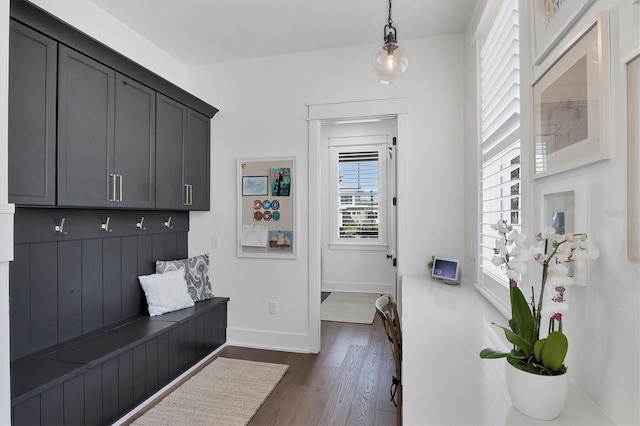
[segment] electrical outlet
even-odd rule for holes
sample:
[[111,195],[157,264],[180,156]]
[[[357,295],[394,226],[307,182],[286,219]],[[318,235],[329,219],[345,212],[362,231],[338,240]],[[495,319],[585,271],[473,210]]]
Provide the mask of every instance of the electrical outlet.
[[211,242],[211,248],[215,249],[219,248],[219,237],[215,236],[216,237],[212,237]]
[[274,315],[277,314],[277,302],[269,302],[269,313]]

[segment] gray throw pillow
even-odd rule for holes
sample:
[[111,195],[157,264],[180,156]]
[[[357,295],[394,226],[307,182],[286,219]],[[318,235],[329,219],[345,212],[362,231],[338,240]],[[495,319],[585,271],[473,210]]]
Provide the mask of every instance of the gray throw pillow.
[[207,254],[180,260],[156,261],[156,273],[161,274],[165,272],[177,270],[183,266],[185,273],[185,280],[187,284],[188,293],[195,302],[205,300],[214,297],[209,276],[209,255]]

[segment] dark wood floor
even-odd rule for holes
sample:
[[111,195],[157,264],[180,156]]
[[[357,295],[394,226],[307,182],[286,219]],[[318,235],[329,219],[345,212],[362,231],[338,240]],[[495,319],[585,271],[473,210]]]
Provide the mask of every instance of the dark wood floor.
[[372,325],[331,322],[322,322],[321,352],[317,354],[303,354],[232,347],[225,347],[218,356],[240,359],[287,364],[289,368],[285,376],[261,407],[249,424],[254,425],[396,425],[395,407],[390,400],[389,390],[394,367],[389,343],[384,332],[380,320],[377,316]]

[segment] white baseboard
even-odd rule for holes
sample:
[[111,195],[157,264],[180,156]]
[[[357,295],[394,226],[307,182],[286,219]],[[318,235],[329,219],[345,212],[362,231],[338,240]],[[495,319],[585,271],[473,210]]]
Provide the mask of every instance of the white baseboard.
[[302,353],[310,353],[310,334],[276,332],[263,330],[235,328],[227,327],[227,345],[250,348]]
[[391,293],[393,289],[391,284],[371,283],[336,282],[330,281],[322,281],[321,286],[321,291],[332,292],[332,291],[339,292],[351,292],[374,293],[382,294]]

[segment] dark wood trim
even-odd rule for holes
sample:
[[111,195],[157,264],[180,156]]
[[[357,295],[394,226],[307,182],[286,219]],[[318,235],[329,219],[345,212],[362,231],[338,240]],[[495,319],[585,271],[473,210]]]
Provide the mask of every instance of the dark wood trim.
[[74,28],[40,8],[24,0],[11,0],[10,17],[56,40],[61,43],[86,55],[104,64],[133,79],[138,81],[211,118],[217,113],[218,109],[207,103],[142,66],[84,33]]

